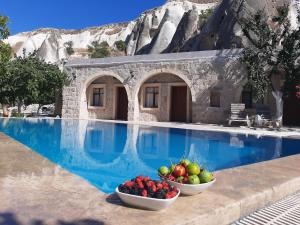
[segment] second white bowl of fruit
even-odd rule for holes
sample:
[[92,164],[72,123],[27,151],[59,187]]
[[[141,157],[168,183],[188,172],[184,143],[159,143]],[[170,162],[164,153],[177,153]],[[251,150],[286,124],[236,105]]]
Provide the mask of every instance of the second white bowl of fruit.
[[158,173],[161,178],[162,179],[167,181],[171,184],[175,186],[180,190],[182,195],[195,195],[200,193],[212,186],[215,183],[216,179],[212,173],[205,169],[201,168],[199,164],[195,162],[191,162],[191,161],[187,159],[182,159],[178,164],[173,164],[172,163],[170,167],[162,166],[158,169]]

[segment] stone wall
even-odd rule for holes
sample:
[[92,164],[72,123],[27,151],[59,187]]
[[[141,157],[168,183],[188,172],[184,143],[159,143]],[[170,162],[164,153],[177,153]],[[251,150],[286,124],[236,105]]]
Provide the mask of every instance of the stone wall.
[[[138,97],[139,105],[139,111],[138,120],[143,121],[152,121],[165,122],[170,121],[170,100],[171,102],[170,96],[171,86],[180,84],[181,85],[186,85],[186,83],[176,75],[165,73],[161,73],[161,74],[151,77],[147,80],[145,82],[141,87],[139,91]],[[144,91],[146,86],[149,85],[154,85],[152,84],[159,85],[159,108],[150,109],[148,108],[146,109],[143,107],[144,103]],[[191,105],[191,103],[188,104]]]
[[94,84],[104,84],[105,86],[105,105],[104,107],[100,109],[96,108],[88,108],[88,114],[89,118],[94,119],[111,119],[109,120],[115,119],[115,113],[116,85],[122,84],[121,83],[121,82],[114,78],[110,76],[105,76],[99,78],[92,82],[92,84],[87,89],[86,94],[87,104],[88,106],[88,101],[91,90],[92,91],[90,87]]
[[[89,118],[89,113],[87,109],[86,89],[90,83],[102,76],[112,76],[119,80],[126,87],[129,102],[128,109],[128,120],[155,120],[153,114],[143,114],[140,109],[139,100],[139,92],[144,82],[155,75],[171,74],[176,76],[185,82],[191,91],[192,107],[192,122],[217,123],[224,122],[228,117],[230,103],[240,101],[241,88],[245,81],[245,71],[239,61],[240,50],[235,49],[231,50],[194,52],[174,54],[150,55],[123,57],[100,59],[79,59],[68,62],[65,69],[73,80],[70,85],[63,90],[63,108],[62,113],[64,118]],[[221,103],[220,108],[210,107],[210,91],[216,89],[221,92]],[[166,98],[168,94],[163,94],[162,97]]]

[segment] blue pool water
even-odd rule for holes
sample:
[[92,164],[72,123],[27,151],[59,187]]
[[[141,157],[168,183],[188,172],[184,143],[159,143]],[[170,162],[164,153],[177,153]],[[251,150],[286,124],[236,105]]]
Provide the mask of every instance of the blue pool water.
[[140,175],[149,175],[153,178],[158,178],[156,172],[158,167],[162,165],[169,165],[170,161],[176,162],[185,157],[198,162],[206,168],[212,171],[244,165],[300,153],[300,141],[292,139],[248,136],[219,132],[214,132],[143,126],[80,120],[65,120],[31,119],[22,120],[18,119],[0,119],[0,131],[19,141],[41,155],[71,172],[78,175],[88,181],[99,189],[107,193],[113,192],[117,185],[127,179]]

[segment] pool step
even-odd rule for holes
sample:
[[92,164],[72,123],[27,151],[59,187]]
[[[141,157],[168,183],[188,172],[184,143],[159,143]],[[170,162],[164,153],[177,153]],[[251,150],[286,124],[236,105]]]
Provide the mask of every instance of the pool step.
[[231,224],[232,225],[300,225],[300,192],[296,193],[287,197],[282,200],[262,209],[257,211],[242,219]]

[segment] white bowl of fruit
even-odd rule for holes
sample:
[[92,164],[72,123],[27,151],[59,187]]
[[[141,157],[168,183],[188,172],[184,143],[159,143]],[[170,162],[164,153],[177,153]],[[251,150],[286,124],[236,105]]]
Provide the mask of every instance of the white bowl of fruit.
[[165,166],[160,167],[158,171],[160,178],[167,181],[172,185],[176,186],[180,190],[182,195],[195,195],[200,193],[204,191],[210,187],[215,183],[216,179],[208,170],[202,169],[198,163],[192,162],[186,159],[182,159],[179,164],[172,164],[169,168]]
[[127,181],[120,185],[116,188],[116,192],[120,199],[127,205],[139,208],[157,211],[162,210],[168,207],[175,202],[180,194],[180,190],[178,190],[176,186],[173,186],[169,183],[165,181],[160,181],[152,180],[148,177],[139,176],[129,181]]

